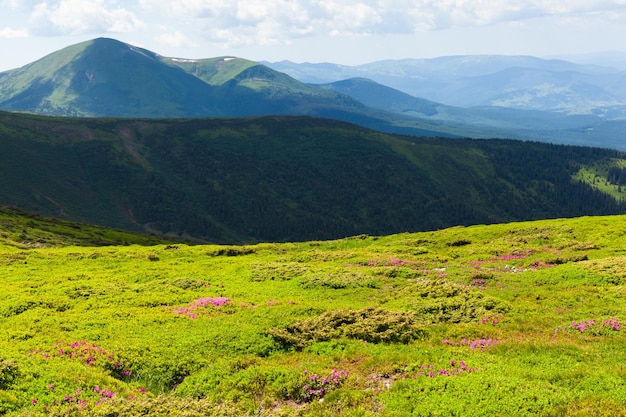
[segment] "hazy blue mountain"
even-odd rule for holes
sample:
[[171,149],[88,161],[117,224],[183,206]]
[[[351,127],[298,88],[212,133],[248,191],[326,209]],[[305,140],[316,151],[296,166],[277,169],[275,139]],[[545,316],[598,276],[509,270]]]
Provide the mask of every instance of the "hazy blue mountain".
[[326,84],[318,84],[317,87],[334,91],[351,96],[366,105],[371,107],[388,110],[396,113],[409,114],[415,114],[425,116],[432,116],[438,114],[439,109],[447,106],[427,100],[415,97],[365,78],[352,78]]
[[488,106],[464,107],[450,106],[415,97],[365,78],[354,78],[325,84],[317,84],[318,87],[349,95],[368,106],[382,109],[404,115],[426,118],[433,123],[441,123],[450,128],[455,127],[469,136],[479,138],[500,137],[599,146],[626,149],[626,143],[621,132],[626,129],[626,120],[608,120],[597,115],[584,114],[572,115],[561,112],[551,111],[524,110],[506,107]]
[[626,73],[618,69],[589,64],[585,65],[554,59],[549,60],[526,56],[487,56],[455,56],[424,59],[387,60],[356,66],[347,66],[328,64],[294,63],[287,61],[265,64],[304,82],[315,83],[328,83],[356,77],[367,78],[414,96],[449,105],[466,107],[475,106],[496,106],[523,109],[558,111],[573,114],[596,114],[606,118],[617,119],[626,118]]
[[579,54],[570,54],[557,56],[553,58],[565,60],[584,65],[595,65],[622,71],[626,71],[626,51],[605,51],[607,52],[602,52]]

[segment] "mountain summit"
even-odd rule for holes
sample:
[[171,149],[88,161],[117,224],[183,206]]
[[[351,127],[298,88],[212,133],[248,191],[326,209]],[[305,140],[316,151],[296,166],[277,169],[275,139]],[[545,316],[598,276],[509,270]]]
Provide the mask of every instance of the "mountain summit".
[[197,116],[216,113],[212,97],[212,88],[204,82],[174,65],[168,65],[155,53],[111,39],[99,38],[62,49],[24,67],[0,74],[0,108],[52,115],[87,116],[162,117]]

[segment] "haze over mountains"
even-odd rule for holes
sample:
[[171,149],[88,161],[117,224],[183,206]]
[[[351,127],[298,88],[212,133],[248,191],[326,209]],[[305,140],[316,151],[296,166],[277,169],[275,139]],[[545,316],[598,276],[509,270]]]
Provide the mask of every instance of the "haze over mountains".
[[583,65],[555,59],[547,60],[529,56],[474,56],[454,56],[424,59],[386,60],[358,66],[347,66],[328,64],[298,64],[287,61],[265,64],[275,69],[286,73],[301,81],[309,83],[328,83],[355,77],[367,78],[411,95],[453,106],[494,106],[533,110],[559,111],[571,114],[601,114],[610,118],[619,115],[623,118],[626,110],[626,70],[592,65]]
[[23,67],[0,74],[0,109],[58,116],[155,117],[236,117],[258,115],[304,115],[342,120],[390,133],[452,137],[490,138],[494,137],[576,144],[626,149],[621,135],[626,126],[626,86],[624,73],[616,70],[555,60],[548,61],[530,57],[481,56],[445,57],[429,60],[383,61],[357,67],[349,67],[330,64],[295,64],[287,62],[265,65],[237,57],[221,57],[196,60],[163,57],[150,51],[110,39],[101,38],[68,47]]

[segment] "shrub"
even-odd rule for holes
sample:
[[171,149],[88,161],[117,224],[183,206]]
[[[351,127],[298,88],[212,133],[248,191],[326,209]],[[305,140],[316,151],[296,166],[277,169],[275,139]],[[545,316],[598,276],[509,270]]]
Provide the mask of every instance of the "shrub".
[[419,324],[414,312],[395,312],[377,308],[366,308],[359,310],[339,310],[329,311],[317,317],[297,321],[282,328],[271,329],[267,332],[284,348],[293,348],[300,350],[313,343],[342,337],[376,343],[407,343],[413,340],[423,338],[426,332]]
[[11,393],[0,390],[0,415],[3,415],[19,407],[19,403],[17,398]]
[[266,263],[254,265],[251,272],[250,281],[254,282],[275,281],[287,281],[304,275],[308,271],[308,267],[307,267],[295,262],[285,263],[276,263]]
[[184,278],[180,278],[170,281],[169,284],[178,288],[186,290],[194,290],[202,288],[209,286],[200,279]]
[[252,254],[256,252],[256,249],[244,246],[240,247],[234,246],[229,247],[222,247],[212,251],[206,252],[210,256],[227,256],[229,257],[247,255]]
[[415,303],[417,311],[428,321],[432,323],[463,323],[476,321],[487,315],[495,313],[506,313],[511,308],[507,302],[486,295],[478,290],[442,281],[429,281],[417,284],[415,291],[419,297]]
[[9,388],[15,381],[19,376],[19,369],[15,361],[7,359],[0,358],[0,389],[5,390]]
[[334,273],[327,273],[311,275],[302,278],[299,284],[303,289],[326,288],[337,289],[356,288],[360,288],[364,287],[369,288],[376,288],[380,287],[380,284],[376,278],[355,273],[338,272]]
[[[246,415],[242,410],[231,402],[226,401],[214,402],[204,399],[194,399],[187,397],[182,397],[160,395],[155,397],[132,398],[114,397],[109,400],[98,405],[70,403],[65,403],[43,407],[42,412],[36,411],[29,413],[30,416],[37,417],[41,416],[52,417],[115,417],[148,416],[193,417],[215,416],[220,417],[231,417]],[[2,403],[0,398],[0,408]]]

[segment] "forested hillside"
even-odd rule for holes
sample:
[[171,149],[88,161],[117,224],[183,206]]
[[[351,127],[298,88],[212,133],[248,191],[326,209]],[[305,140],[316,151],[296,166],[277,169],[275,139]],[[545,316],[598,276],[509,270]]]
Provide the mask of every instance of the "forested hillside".
[[600,166],[620,166],[625,156],[618,151],[502,140],[478,140],[406,137],[383,134],[341,122],[303,117],[278,117],[231,119],[157,120],[107,119],[67,119],[0,113],[0,203],[72,220],[217,242],[286,241],[333,238],[361,234],[379,234],[436,229],[456,225],[626,212],[617,184],[612,194],[577,177],[582,170]]

